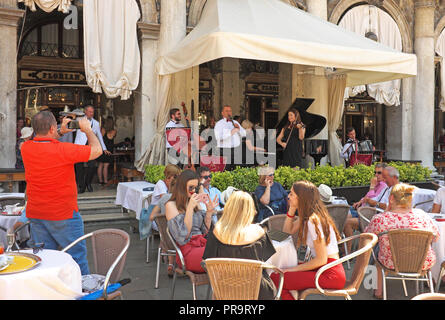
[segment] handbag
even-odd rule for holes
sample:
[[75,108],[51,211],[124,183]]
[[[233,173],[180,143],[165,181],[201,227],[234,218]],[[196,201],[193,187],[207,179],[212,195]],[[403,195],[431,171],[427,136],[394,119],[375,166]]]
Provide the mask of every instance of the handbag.
[[349,161],[349,165],[352,166],[356,165],[357,164],[363,164],[369,166],[371,165],[372,161],[372,154],[358,154],[358,145],[356,141],[355,143],[355,147],[356,145],[355,152],[351,153],[351,155]]

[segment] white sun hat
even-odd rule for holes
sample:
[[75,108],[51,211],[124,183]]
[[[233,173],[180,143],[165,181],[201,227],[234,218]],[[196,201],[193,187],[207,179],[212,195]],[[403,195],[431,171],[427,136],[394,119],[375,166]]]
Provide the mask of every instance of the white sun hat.
[[321,200],[324,202],[328,203],[332,202],[334,198],[332,194],[332,189],[328,186],[324,184],[320,184],[318,188],[320,195]]

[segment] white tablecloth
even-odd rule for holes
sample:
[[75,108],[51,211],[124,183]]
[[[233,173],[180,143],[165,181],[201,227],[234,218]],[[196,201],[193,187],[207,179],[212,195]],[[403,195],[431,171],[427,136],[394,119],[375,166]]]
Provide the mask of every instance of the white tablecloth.
[[[298,256],[297,251],[295,248],[294,243],[290,235],[287,239],[280,242],[278,241],[272,240],[272,243],[276,251],[276,253],[269,258],[269,259],[265,262],[281,269],[285,269],[297,266],[298,264]],[[270,269],[269,273],[273,272]]]
[[[37,255],[42,259],[40,265],[31,270],[20,273],[7,275],[0,275],[0,300],[70,300],[82,295],[82,287],[81,272],[78,265],[69,254],[60,251],[50,250],[38,251]],[[25,250],[22,252],[32,253],[32,250]]]
[[423,210],[426,212],[431,212],[434,198],[437,191],[428,189],[418,188],[414,193],[412,202],[413,206],[414,206],[419,203],[427,201],[431,201],[429,202],[415,207]]
[[144,198],[153,193],[153,191],[143,191],[144,188],[150,187],[154,187],[155,185],[151,183],[144,181],[136,181],[130,182],[119,183],[117,189],[115,204],[120,205],[125,208],[133,211],[136,213],[136,217],[139,221],[140,214],[142,209],[142,203]]
[[[432,249],[434,250],[436,257],[436,262],[434,266],[433,266],[431,270],[434,281],[437,283],[438,278],[440,273],[441,265],[445,258],[445,221],[438,221],[433,219],[438,227],[440,236],[438,240],[437,241],[432,243]],[[430,217],[432,218],[436,216],[437,217],[441,217],[445,220],[445,215],[435,214],[431,214],[430,212]]]
[[[6,229],[7,230],[11,229],[18,220],[19,220],[20,216],[10,216],[0,215],[0,226]],[[28,239],[30,237],[29,232],[27,227],[26,227],[19,231],[18,238],[20,240]],[[0,245],[2,244],[6,249],[7,247],[7,241],[6,232],[3,232],[3,230],[0,230]]]

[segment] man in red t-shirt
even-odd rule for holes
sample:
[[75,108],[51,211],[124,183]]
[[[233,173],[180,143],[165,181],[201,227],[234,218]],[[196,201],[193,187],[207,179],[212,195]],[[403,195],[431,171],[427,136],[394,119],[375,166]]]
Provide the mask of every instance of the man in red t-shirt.
[[[65,118],[59,130],[54,115],[48,111],[41,111],[32,118],[32,125],[35,135],[34,139],[24,143],[21,150],[25,169],[25,177],[27,184],[27,195],[28,199],[26,211],[26,215],[30,219],[31,239],[35,244],[43,243],[45,249],[57,250],[65,247],[84,234],[84,225],[77,206],[77,187],[75,179],[74,164],[95,159],[102,154],[102,148],[97,138],[91,129],[89,121],[85,118],[79,119],[80,130],[86,134],[89,144],[85,146],[81,146],[70,143],[62,143],[57,140],[64,134],[71,131],[66,125],[72,120]],[[89,273],[85,240],[67,251],[79,265],[83,275]]]

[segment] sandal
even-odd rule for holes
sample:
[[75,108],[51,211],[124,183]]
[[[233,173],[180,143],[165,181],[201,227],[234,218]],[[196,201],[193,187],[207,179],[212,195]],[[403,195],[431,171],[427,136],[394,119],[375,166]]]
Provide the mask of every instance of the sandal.
[[374,298],[379,300],[383,300],[383,293],[380,295],[376,295],[376,290],[373,291],[373,296]]
[[169,277],[171,277],[169,278],[173,277],[174,272],[174,268],[173,264],[168,264],[167,272]]

